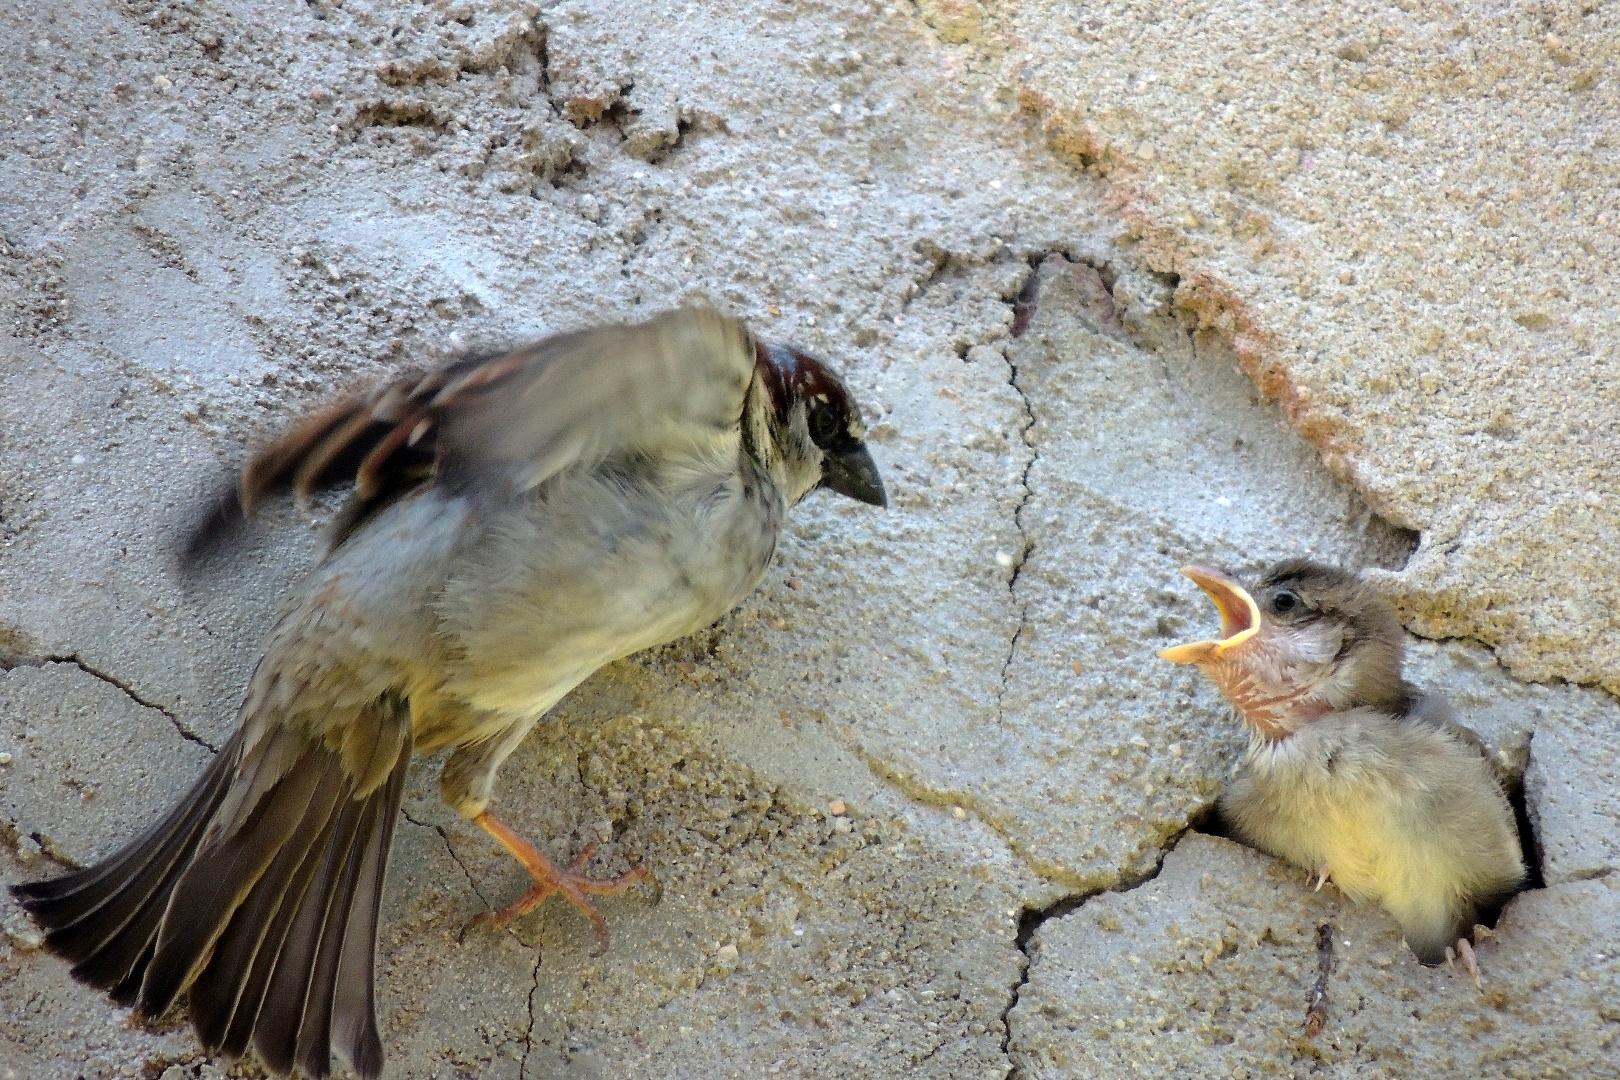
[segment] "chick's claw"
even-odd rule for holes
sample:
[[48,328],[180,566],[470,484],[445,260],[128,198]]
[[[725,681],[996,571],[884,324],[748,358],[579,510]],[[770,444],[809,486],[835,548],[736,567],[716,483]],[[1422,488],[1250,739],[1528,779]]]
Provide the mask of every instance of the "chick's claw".
[[1454,971],[1456,961],[1460,959],[1465,970],[1472,976],[1477,988],[1482,989],[1482,981],[1476,955],[1468,938],[1464,937],[1458,939],[1455,946],[1447,946],[1445,950],[1445,962],[1448,969]]
[[1458,939],[1456,950],[1464,967],[1472,976],[1477,989],[1482,989],[1482,984],[1480,972],[1474,951],[1467,937]]

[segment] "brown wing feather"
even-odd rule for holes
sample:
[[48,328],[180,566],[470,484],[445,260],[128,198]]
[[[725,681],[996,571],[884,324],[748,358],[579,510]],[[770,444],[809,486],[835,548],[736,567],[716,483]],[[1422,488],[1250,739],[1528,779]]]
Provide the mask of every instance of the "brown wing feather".
[[247,461],[235,491],[221,496],[192,530],[181,556],[182,566],[196,565],[266,498],[289,488],[299,499],[352,482],[356,490],[333,523],[331,545],[338,545],[378,511],[435,475],[439,454],[437,439],[440,417],[475,395],[486,393],[522,369],[532,356],[530,349],[474,357],[432,371],[412,370],[365,390],[350,392],[298,422]]
[[[234,506],[222,501],[194,531],[181,557],[183,567],[202,561],[264,497],[289,486],[299,498],[353,481],[355,492],[331,526],[330,544],[335,547],[383,508],[436,476],[455,483],[473,480],[532,487],[578,459],[635,448],[648,438],[705,439],[735,424],[756,366],[756,347],[741,324],[708,311],[684,310],[665,314],[638,326],[615,326],[558,335],[521,348],[469,358],[435,370],[411,372],[345,396],[297,424],[252,457],[243,470]],[[684,386],[698,392],[674,393]]]

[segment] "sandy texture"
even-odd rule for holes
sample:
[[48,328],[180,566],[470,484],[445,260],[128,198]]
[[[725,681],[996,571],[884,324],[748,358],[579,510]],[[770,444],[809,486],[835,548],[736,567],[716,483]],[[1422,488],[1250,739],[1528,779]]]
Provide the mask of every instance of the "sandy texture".
[[1611,467],[1620,446],[1620,337],[1615,332],[1620,303],[1609,270],[1620,256],[1620,9],[1597,3],[1559,7],[1392,4],[1367,13],[1341,4],[1198,3],[1174,6],[1131,1],[1081,9],[1061,3],[1013,4],[993,21],[995,37],[1013,51],[1019,99],[1036,113],[1049,146],[1109,181],[1109,199],[1129,223],[1146,266],[1181,275],[1179,300],[1238,348],[1245,367],[1340,474],[1349,477],[1384,517],[1423,534],[1419,551],[1393,584],[1414,629],[1431,636],[1476,638],[1493,646],[1518,676],[1592,683],[1620,692],[1620,568],[1613,538],[1620,520]]
[[[595,840],[599,872],[645,860],[664,892],[605,901],[614,944],[603,958],[577,914],[550,904],[502,934],[461,928],[524,887],[521,869],[438,802],[434,762],[413,771],[383,908],[379,1006],[391,1077],[1027,1077],[1112,1073],[1147,1044],[1097,1043],[1079,999],[1173,990],[1185,1017],[1220,1003],[1223,1044],[1186,1039],[1158,1051],[1162,1076],[1226,1053],[1229,1076],[1359,1068],[1373,1046],[1436,1075],[1518,1075],[1508,1047],[1558,1046],[1576,1076],[1611,1039],[1613,968],[1586,961],[1620,933],[1613,897],[1620,708],[1592,682],[1618,688],[1612,573],[1615,302],[1600,268],[1613,261],[1615,93],[1601,50],[1618,37],[1610,8],[1545,20],[1512,8],[1427,25],[1416,15],[1207,6],[1159,23],[1136,9],[743,0],[722,4],[407,2],[24,4],[0,0],[0,331],[0,876],[13,881],[95,859],[160,812],[222,740],[277,599],[314,556],[320,515],[275,505],[227,562],[187,580],[173,569],[174,543],[253,443],[335,390],[406,363],[686,303],[711,303],[837,363],[862,403],[892,503],[887,513],[817,494],[798,508],[768,580],[743,607],[697,637],[611,666],[582,686],[511,760],[496,790],[501,812],[559,859]],[[1416,968],[1377,910],[1349,911],[1267,859],[1185,830],[1206,818],[1243,738],[1210,685],[1152,654],[1214,622],[1180,565],[1198,559],[1245,570],[1305,550],[1376,569],[1415,633],[1483,642],[1414,642],[1414,678],[1445,691],[1517,775],[1547,888],[1516,899],[1486,957],[1493,1013],[1460,981]],[[147,1032],[70,980],[9,897],[0,897],[0,1077],[204,1077],[257,1068],[205,1061],[183,1026]],[[1209,967],[1196,1002],[1110,953],[1094,914],[1134,909],[1174,889],[1188,934],[1227,919],[1264,937],[1249,961]],[[1310,934],[1326,910],[1389,961],[1363,968],[1364,1037],[1307,1052],[1296,1038]],[[1463,1047],[1490,1020],[1501,1032],[1446,1064],[1409,1047]],[[1132,925],[1137,956],[1164,953],[1150,920]],[[1407,1019],[1420,992],[1453,1004]]]

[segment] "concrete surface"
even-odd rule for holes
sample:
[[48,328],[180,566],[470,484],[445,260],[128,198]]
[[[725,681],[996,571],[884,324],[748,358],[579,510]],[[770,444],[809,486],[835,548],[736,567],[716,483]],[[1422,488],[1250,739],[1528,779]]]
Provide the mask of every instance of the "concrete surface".
[[1620,256],[1620,9],[1608,2],[1558,5],[1393,3],[1366,9],[1332,2],[1164,4],[1125,0],[1095,7],[1033,2],[987,12],[980,34],[1009,48],[1019,99],[1035,113],[1048,145],[1103,179],[1145,267],[1180,274],[1179,298],[1210,331],[1235,342],[1247,371],[1280,403],[1298,428],[1383,516],[1423,536],[1412,560],[1393,583],[1412,627],[1429,636],[1475,638],[1493,646],[1516,675],[1620,688],[1620,550],[1611,541],[1620,518],[1613,482],[1620,348],[1614,329],[1619,297],[1609,270]]
[[[1225,839],[1190,833],[1166,856],[1160,876],[1130,892],[1106,894],[1040,927],[1032,944],[1031,978],[1012,1014],[1012,1052],[1029,1080],[1071,1076],[1214,1077],[1459,1077],[1504,1076],[1613,1077],[1617,1068],[1614,993],[1620,985],[1620,959],[1605,928],[1620,916],[1620,882],[1613,876],[1526,892],[1511,900],[1497,927],[1502,940],[1481,945],[1482,990],[1463,971],[1421,967],[1380,910],[1354,905],[1332,890],[1311,892],[1308,875]],[[1333,926],[1333,967],[1327,987],[1327,1022],[1314,1040],[1301,1030],[1318,972],[1317,925]]]
[[[233,563],[187,581],[172,569],[173,540],[253,442],[336,389],[410,361],[685,303],[710,302],[840,364],[864,406],[893,504],[886,514],[817,496],[799,508],[775,569],[753,599],[701,636],[611,666],[578,690],[502,771],[501,810],[556,857],[600,840],[599,870],[645,859],[665,893],[606,902],[614,946],[597,959],[584,920],[550,904],[505,933],[459,933],[469,917],[523,888],[519,867],[438,803],[431,762],[413,772],[385,901],[378,983],[391,1077],[1095,1076],[1143,1064],[1150,1075],[1379,1074],[1409,1061],[1431,1075],[1526,1076],[1542,1046],[1555,1075],[1598,1076],[1614,1037],[1617,705],[1620,670],[1614,611],[1615,299],[1616,26],[1613,6],[1405,13],[1212,4],[1180,8],[737,0],[719,4],[412,2],[0,4],[0,306],[0,832],[8,881],[95,859],[161,810],[223,737],[275,601],[311,559],[320,516],[276,506]],[[1243,570],[1300,550],[1374,569],[1417,635],[1412,663],[1524,778],[1526,814],[1546,886],[1514,900],[1485,953],[1488,991],[1415,967],[1378,911],[1347,908],[1268,859],[1186,830],[1205,819],[1242,738],[1210,686],[1152,654],[1213,620],[1177,566],[1197,558]],[[8,897],[0,906],[0,1077],[257,1075],[255,1064],[204,1061],[183,1026],[144,1031],[70,980]],[[1323,911],[1378,952],[1343,954],[1328,1029],[1308,1046],[1297,1035]],[[1227,923],[1249,931],[1189,984],[1142,906],[1163,893],[1201,956]],[[1168,1019],[1125,1007],[1152,991]]]

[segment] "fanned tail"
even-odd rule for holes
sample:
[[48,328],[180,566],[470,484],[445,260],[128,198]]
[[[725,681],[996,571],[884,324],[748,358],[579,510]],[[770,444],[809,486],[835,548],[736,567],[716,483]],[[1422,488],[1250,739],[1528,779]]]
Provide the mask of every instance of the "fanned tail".
[[[412,750],[408,708],[390,695],[363,713],[338,747],[283,728],[272,729],[260,747],[247,747],[240,729],[194,786],[159,824],[97,865],[60,878],[14,886],[12,892],[46,931],[45,946],[71,962],[74,978],[105,991],[146,1018],[156,1018],[183,996],[201,1042],[210,1051],[239,1057],[251,1042],[272,1073],[327,1077],[334,1051],[366,1080],[379,1076],[384,1058],[374,1007],[374,949],[384,873]],[[263,793],[251,807],[229,797],[241,785],[263,786]]]

